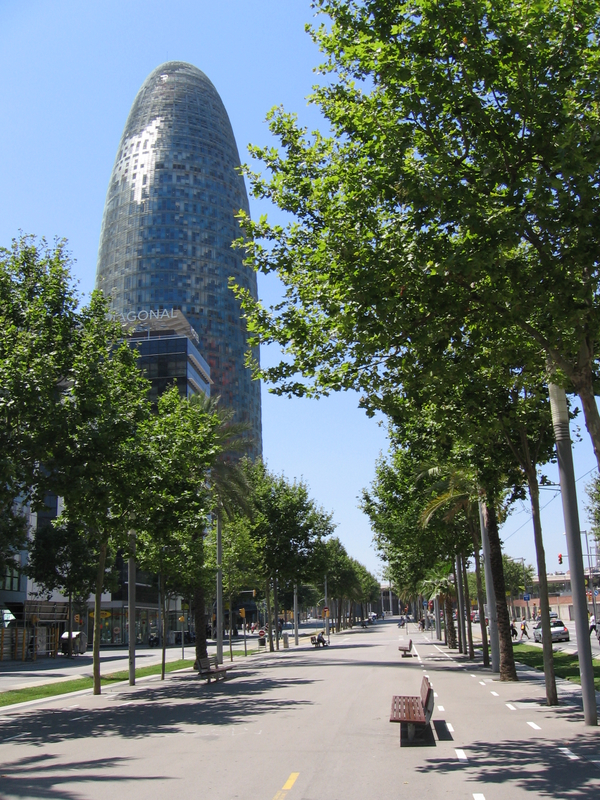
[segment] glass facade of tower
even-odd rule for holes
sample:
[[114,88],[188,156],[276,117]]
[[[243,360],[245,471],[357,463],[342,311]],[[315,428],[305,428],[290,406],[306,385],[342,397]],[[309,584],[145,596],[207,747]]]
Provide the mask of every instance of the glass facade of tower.
[[228,115],[214,86],[200,70],[183,62],[168,62],[155,69],[140,88],[129,115],[110,178],[103,219],[98,260],[96,285],[110,297],[113,312],[125,315],[176,309],[182,312],[199,335],[198,348],[210,365],[211,395],[220,396],[222,405],[235,411],[237,419],[249,423],[255,443],[253,456],[262,453],[260,387],[243,364],[246,345],[244,321],[240,317],[239,305],[227,284],[230,277],[256,295],[256,273],[243,265],[241,253],[231,249],[231,242],[241,234],[235,216],[240,209],[249,210],[243,178],[238,174],[239,156]]

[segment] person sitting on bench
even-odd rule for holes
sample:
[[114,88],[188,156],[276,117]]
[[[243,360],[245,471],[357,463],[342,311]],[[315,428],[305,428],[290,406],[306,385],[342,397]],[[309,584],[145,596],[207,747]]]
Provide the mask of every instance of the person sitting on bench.
[[327,646],[327,642],[325,639],[323,632],[322,631],[317,635],[317,640],[318,646],[323,646],[323,647]]

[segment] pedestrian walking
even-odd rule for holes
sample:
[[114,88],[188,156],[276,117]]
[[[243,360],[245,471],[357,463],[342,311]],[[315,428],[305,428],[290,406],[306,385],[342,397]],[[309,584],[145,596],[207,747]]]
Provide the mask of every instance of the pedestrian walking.
[[515,620],[512,620],[510,626],[511,636],[514,641],[518,636],[518,632],[515,624]]
[[595,615],[592,614],[589,620],[589,635],[591,636],[592,632],[597,632],[596,622]]
[[529,641],[530,638],[526,621],[523,619],[521,623],[521,633],[520,642],[521,640],[522,642],[524,634],[526,636]]

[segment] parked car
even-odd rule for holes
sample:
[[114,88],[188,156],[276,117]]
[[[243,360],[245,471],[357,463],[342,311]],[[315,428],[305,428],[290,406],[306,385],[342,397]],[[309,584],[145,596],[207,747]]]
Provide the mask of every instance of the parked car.
[[[552,640],[553,642],[564,641],[570,641],[570,635],[568,629],[560,619],[551,619],[550,622]],[[542,625],[540,620],[534,627],[533,631],[534,637],[534,641],[538,642],[542,642]]]

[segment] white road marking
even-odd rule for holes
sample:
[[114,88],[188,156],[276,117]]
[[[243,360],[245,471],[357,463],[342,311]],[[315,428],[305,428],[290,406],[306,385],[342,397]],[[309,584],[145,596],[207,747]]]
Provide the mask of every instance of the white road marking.
[[24,735],[25,734],[18,734],[18,735],[4,739],[3,739],[2,743],[3,743],[17,739]]
[[442,712],[446,710],[445,709],[444,706],[440,705],[438,705],[438,710]]
[[484,686],[486,685],[485,682],[486,681],[479,681],[480,684]]
[[449,654],[442,650],[439,646],[435,645],[434,646],[435,648],[447,658],[451,660],[455,660]]
[[498,697],[500,695],[497,692],[493,691],[491,691],[491,694],[494,696]]
[[454,729],[451,723],[447,723],[447,728],[450,733],[454,732]]
[[[436,692],[434,692],[434,697],[436,698],[438,697],[438,693]],[[429,676],[424,676],[427,677]]]
[[516,707],[510,703],[507,703],[506,706],[512,711],[516,710]]
[[461,761],[467,762],[469,760],[468,759],[463,749],[455,749],[455,752],[458,760]]
[[558,748],[560,752],[564,754],[568,758],[571,760],[579,760],[579,757],[572,752],[572,751],[567,748],[566,748],[560,747],[562,748]]
[[540,726],[532,722],[527,722],[528,725],[535,730],[541,730]]
[[473,796],[473,800],[485,800],[485,796],[481,793],[474,793]]
[[471,677],[476,678],[477,676],[475,674],[471,674]]

